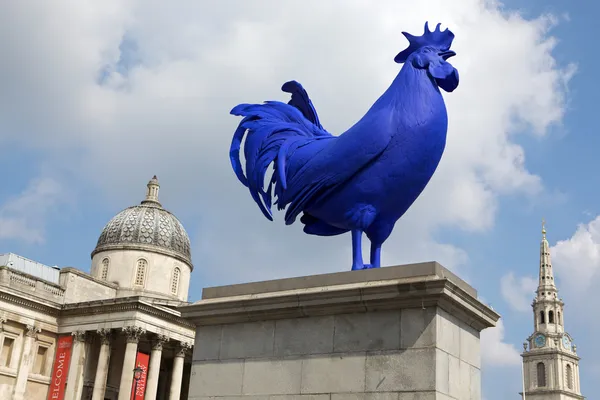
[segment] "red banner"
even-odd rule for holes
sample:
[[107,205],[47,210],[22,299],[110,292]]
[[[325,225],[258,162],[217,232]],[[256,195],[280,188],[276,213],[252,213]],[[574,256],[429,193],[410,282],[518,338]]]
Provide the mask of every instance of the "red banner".
[[137,352],[135,367],[141,369],[141,374],[139,374],[139,379],[135,379],[136,375],[134,374],[131,393],[131,400],[144,400],[146,385],[147,375],[149,363],[149,355],[139,352]]
[[71,354],[72,343],[73,339],[71,335],[59,337],[56,344],[55,358],[52,372],[50,385],[47,400],[63,400],[64,396],[66,382]]

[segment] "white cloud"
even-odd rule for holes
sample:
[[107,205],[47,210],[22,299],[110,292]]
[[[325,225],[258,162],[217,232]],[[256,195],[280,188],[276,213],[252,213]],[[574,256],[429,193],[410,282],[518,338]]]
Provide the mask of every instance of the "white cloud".
[[483,363],[491,366],[513,366],[521,364],[521,357],[514,345],[503,342],[505,329],[502,318],[498,322],[496,327],[486,329],[481,332],[480,341],[482,360]]
[[538,285],[538,280],[532,277],[526,276],[517,278],[512,271],[502,277],[500,284],[501,292],[504,299],[514,310],[522,312],[531,311],[531,302]]
[[590,289],[597,287],[596,284],[600,282],[600,215],[586,224],[580,224],[573,235],[568,239],[559,241],[551,248],[551,252],[556,273],[561,279],[561,288],[573,294],[578,299],[588,296]]
[[4,55],[0,68],[0,138],[49,151],[76,151],[78,158],[55,156],[54,164],[76,171],[81,179],[91,179],[108,199],[123,206],[139,197],[142,186],[154,172],[161,178],[163,203],[187,209],[186,215],[202,219],[202,230],[194,247],[195,259],[210,260],[219,267],[205,272],[222,281],[268,278],[350,268],[349,237],[317,238],[304,235],[299,226],[292,228],[265,220],[231,170],[227,154],[231,136],[239,120],[227,114],[238,103],[287,98],[278,90],[284,81],[296,78],[307,88],[327,129],[340,134],[358,119],[387,87],[400,68],[392,59],[407,44],[400,31],[421,34],[424,20],[440,21],[454,30],[457,56],[451,60],[461,73],[461,84],[454,93],[446,94],[450,125],[447,149],[437,173],[421,198],[400,222],[384,247],[383,261],[386,265],[434,258],[455,269],[469,259],[463,250],[433,240],[438,227],[450,227],[473,231],[487,230],[493,223],[500,194],[531,194],[544,190],[538,177],[525,170],[523,149],[512,141],[512,135],[526,128],[543,136],[550,125],[561,122],[565,106],[566,84],[574,69],[558,66],[551,53],[556,41],[548,33],[555,20],[550,15],[531,20],[503,12],[497,2],[475,0],[416,2],[389,0],[372,7],[372,1],[231,2],[85,1],[41,3],[33,14],[27,2],[3,2],[0,6],[0,53]]
[[17,196],[8,199],[4,204],[0,205],[0,239],[12,239],[32,243],[40,244],[44,242],[45,238],[45,223],[48,216],[58,206],[66,201],[62,187],[56,180],[49,178],[40,178],[31,181],[25,190]]

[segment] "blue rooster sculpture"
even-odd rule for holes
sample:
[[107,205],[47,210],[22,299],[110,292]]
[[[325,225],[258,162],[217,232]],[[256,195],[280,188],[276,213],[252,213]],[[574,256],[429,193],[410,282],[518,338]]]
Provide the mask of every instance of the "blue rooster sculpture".
[[[252,197],[266,217],[272,221],[271,205],[274,196],[279,210],[287,209],[285,216],[286,225],[293,224],[300,212],[305,234],[331,236],[351,232],[353,253],[352,270],[380,267],[381,247],[392,231],[396,222],[410,207],[428,184],[440,161],[445,147],[448,121],[445,104],[439,88],[451,93],[459,84],[458,71],[446,60],[456,54],[450,48],[454,35],[447,29],[441,32],[440,24],[431,32],[426,22],[423,36],[416,36],[403,32],[410,45],[395,57],[395,62],[404,64],[391,85],[360,120],[343,134],[335,137],[323,128],[307,92],[295,81],[286,82],[281,89],[292,96],[288,103],[269,101],[262,104],[240,104],[232,109],[231,114],[244,117],[234,134],[230,150],[232,166],[240,182],[248,187]],[[364,264],[361,249],[363,231],[371,241],[370,264]],[[273,173],[266,191],[264,183],[267,168],[273,164]],[[244,137],[245,174],[240,158],[240,150]]]

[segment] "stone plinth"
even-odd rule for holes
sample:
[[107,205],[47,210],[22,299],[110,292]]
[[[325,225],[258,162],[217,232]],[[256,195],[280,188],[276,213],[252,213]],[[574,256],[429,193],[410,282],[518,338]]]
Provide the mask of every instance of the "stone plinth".
[[500,316],[477,300],[476,291],[459,278],[435,262],[368,270],[337,273],[204,289],[202,301],[181,308],[183,316],[197,325],[189,393],[189,400],[221,399],[320,400],[429,400],[438,399],[477,400],[481,399],[479,334],[481,330],[494,325]]

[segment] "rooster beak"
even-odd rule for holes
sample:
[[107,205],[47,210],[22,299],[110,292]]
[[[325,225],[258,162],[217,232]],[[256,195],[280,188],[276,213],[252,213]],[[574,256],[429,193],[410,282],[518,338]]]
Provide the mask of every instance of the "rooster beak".
[[449,50],[445,51],[443,51],[437,54],[441,57],[445,60],[446,60],[451,57],[455,56],[457,54],[453,51]]

